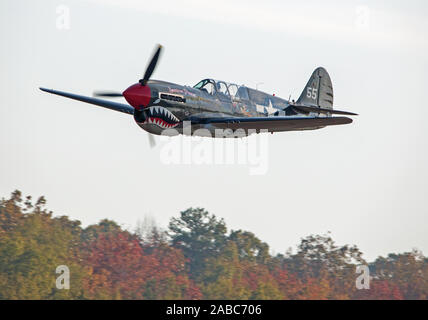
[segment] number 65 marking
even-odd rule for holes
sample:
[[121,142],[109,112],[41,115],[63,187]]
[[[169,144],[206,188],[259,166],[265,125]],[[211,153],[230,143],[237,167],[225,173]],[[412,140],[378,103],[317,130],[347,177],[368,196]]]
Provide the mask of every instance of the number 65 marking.
[[315,100],[317,99],[317,93],[318,89],[313,88],[309,87],[307,89],[307,97],[312,99]]

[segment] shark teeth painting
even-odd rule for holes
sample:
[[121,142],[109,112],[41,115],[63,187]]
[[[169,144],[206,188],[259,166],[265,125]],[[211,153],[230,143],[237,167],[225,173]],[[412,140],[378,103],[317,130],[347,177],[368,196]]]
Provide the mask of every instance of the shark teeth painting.
[[164,129],[176,127],[180,121],[178,118],[167,109],[161,106],[152,106],[147,109],[147,116],[148,116],[144,122],[144,124],[154,124]]

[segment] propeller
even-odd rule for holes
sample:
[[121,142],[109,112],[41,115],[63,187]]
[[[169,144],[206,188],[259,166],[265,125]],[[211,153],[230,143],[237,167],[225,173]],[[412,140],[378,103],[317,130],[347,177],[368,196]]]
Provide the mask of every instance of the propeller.
[[[145,86],[153,73],[155,69],[162,51],[162,46],[159,44],[155,50],[153,55],[147,67],[143,77],[139,80],[140,86]],[[112,91],[94,91],[92,96],[99,97],[123,97],[123,93]],[[150,146],[152,148],[156,146],[156,142],[155,138],[153,134],[147,133]],[[141,110],[135,109],[134,113],[134,117],[145,117],[145,114]]]
[[[145,86],[153,73],[155,69],[159,59],[162,49],[162,45],[159,44],[155,50],[153,55],[148,65],[144,74],[143,78],[139,80],[139,83],[143,86]],[[123,94],[119,92],[113,91],[94,91],[93,94],[94,97],[123,97]]]
[[122,97],[123,95],[122,93],[111,91],[94,91],[93,94],[93,96],[98,97]]
[[150,133],[147,133],[148,135],[149,144],[151,148],[154,148],[156,145],[156,141],[154,135]]
[[142,79],[139,80],[139,83],[143,86],[145,86],[150,78],[155,69],[162,50],[162,46],[159,44],[154,54],[153,55],[151,60],[147,67],[144,75]]

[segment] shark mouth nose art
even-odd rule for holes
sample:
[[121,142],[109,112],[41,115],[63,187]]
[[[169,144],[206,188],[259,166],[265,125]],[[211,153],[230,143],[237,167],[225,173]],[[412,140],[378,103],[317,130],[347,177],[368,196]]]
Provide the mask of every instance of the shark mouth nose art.
[[178,118],[167,109],[163,107],[159,106],[152,106],[150,107],[145,109],[147,118],[145,119],[144,124],[155,124],[160,127],[165,129],[170,128],[177,126],[180,121]]

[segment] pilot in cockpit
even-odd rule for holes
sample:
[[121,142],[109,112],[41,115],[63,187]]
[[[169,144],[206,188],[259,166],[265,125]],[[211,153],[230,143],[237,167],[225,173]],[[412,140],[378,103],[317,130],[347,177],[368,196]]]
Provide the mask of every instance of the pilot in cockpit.
[[216,89],[217,93],[223,96],[227,96],[228,94],[227,87],[225,83],[221,81],[217,82],[216,83]]

